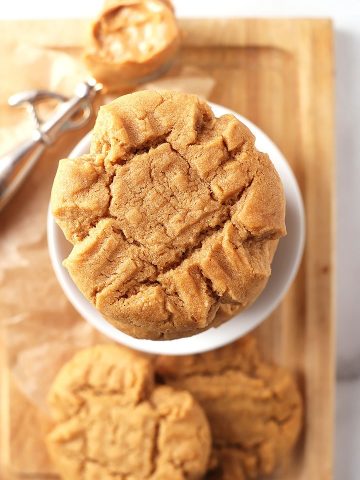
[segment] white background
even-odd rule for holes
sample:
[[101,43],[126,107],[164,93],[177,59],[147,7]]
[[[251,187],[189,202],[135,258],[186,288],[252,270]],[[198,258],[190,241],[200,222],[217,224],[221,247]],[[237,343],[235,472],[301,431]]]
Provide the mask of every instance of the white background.
[[[360,300],[360,179],[360,0],[301,0],[174,0],[178,16],[191,17],[197,16],[210,17],[230,16],[277,17],[330,17],[334,19],[335,30],[336,66],[336,89],[337,221],[337,361],[338,369],[336,435],[336,480],[360,480]],[[97,13],[102,3],[98,0],[62,0],[58,1],[30,0],[2,0],[0,8],[0,18],[21,18],[90,17]]]

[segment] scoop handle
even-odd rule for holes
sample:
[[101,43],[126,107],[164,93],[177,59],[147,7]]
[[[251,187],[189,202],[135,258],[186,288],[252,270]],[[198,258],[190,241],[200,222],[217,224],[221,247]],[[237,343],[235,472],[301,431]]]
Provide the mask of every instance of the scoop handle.
[[0,160],[0,212],[18,189],[34,166],[45,149],[45,146],[40,137],[24,141],[11,151],[5,154]]
[[[77,85],[75,96],[66,101],[62,101],[48,121],[41,123],[38,118],[35,100],[40,97],[33,94],[26,97],[26,91],[22,96],[27,104],[30,110],[37,122],[36,128],[31,138],[22,142],[13,149],[5,154],[0,159],[0,211],[2,210],[22,184],[31,170],[48,147],[58,140],[61,134],[67,131],[84,126],[88,121],[92,112],[92,100],[101,87],[95,80],[91,79]],[[81,111],[83,112],[82,117],[78,120],[73,120],[74,115]],[[48,97],[55,96],[50,91]],[[42,95],[40,99],[45,99]]]

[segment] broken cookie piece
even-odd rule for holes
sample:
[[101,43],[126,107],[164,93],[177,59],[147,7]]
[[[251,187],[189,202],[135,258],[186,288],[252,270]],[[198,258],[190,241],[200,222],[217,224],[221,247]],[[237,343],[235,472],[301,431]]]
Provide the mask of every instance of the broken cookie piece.
[[64,480],[105,480],[130,478],[134,480],[163,480],[167,479],[186,480],[203,478],[207,468],[211,442],[208,422],[201,408],[188,392],[174,390],[171,386],[155,386],[151,360],[129,350],[113,345],[99,345],[79,352],[62,368],[55,380],[50,392],[49,399],[54,425],[47,438],[48,449],[55,466]]
[[90,154],[76,159],[65,159],[60,162],[52,190],[51,207],[54,217],[73,247],[64,264],[80,290],[115,327],[137,338],[170,339],[193,335],[220,323],[217,314],[220,307],[239,311],[251,305],[264,288],[271,273],[271,263],[279,240],[285,233],[285,199],[281,181],[268,156],[256,149],[252,132],[231,114],[216,119],[208,104],[194,95],[176,92],[143,91],[123,96],[100,109],[93,134]]

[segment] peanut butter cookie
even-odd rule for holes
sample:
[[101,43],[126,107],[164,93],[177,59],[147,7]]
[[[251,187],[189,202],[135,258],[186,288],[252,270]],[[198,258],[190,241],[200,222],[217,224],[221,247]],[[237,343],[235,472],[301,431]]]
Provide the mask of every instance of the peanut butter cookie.
[[207,468],[211,440],[208,423],[202,410],[190,394],[167,386],[155,386],[151,361],[125,349],[111,345],[101,345],[79,352],[62,368],[53,385],[49,397],[49,401],[55,424],[47,439],[50,454],[60,474],[67,480],[170,480],[201,479]]
[[209,420],[213,438],[213,453],[212,457],[213,471],[209,477],[218,480],[236,480],[255,479],[273,473],[289,454],[299,435],[302,422],[302,402],[300,394],[292,375],[284,369],[266,363],[260,358],[255,339],[251,337],[246,337],[231,345],[205,354],[180,357],[159,357],[157,361],[157,372],[166,383],[176,388],[186,389],[193,394],[203,408]]
[[64,263],[74,281],[82,292],[114,326],[134,337],[152,339],[172,339],[196,334],[216,324],[215,316],[221,304],[232,305],[236,309],[245,309],[256,299],[266,284],[271,272],[271,262],[280,237],[285,234],[285,204],[283,188],[277,172],[266,154],[256,151],[253,134],[231,114],[216,118],[209,106],[194,95],[172,92],[143,91],[124,96],[101,108],[96,123],[89,155],[60,161],[53,187],[51,200],[52,212],[67,238],[75,246]]

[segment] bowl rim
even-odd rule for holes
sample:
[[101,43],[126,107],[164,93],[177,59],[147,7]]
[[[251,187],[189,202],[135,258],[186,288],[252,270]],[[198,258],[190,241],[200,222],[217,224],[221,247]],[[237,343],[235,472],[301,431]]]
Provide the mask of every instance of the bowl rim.
[[[293,242],[297,246],[286,278],[282,278],[282,285],[275,297],[268,301],[256,318],[251,319],[246,323],[244,319],[246,315],[254,309],[268,288],[274,273],[270,277],[268,284],[251,306],[233,317],[218,327],[213,327],[194,336],[171,340],[150,340],[138,339],[124,333],[108,322],[82,294],[75,285],[67,271],[63,266],[60,251],[60,245],[65,239],[51,212],[50,202],[47,217],[47,230],[48,246],[51,262],[58,281],[68,299],[82,317],[96,329],[112,340],[128,347],[148,353],[157,354],[181,355],[199,353],[218,348],[232,342],[248,333],[262,323],[275,309],[283,299],[294,279],[300,266],[305,244],[305,212],[301,192],[292,169],[279,149],[265,133],[251,121],[234,111],[220,105],[208,102],[217,117],[224,114],[233,114],[249,128],[256,137],[256,142],[264,143],[268,147],[265,151],[273,162],[275,158],[278,168],[281,164],[281,172],[277,171],[282,179],[287,202],[291,192],[298,233]],[[87,151],[90,143],[91,131],[80,140],[68,157],[75,158]],[[226,335],[221,335],[226,325],[239,321],[239,330]],[[272,265],[273,266],[282,243],[289,237],[284,237],[279,243]],[[210,337],[209,332],[217,333],[212,335],[215,339],[210,344],[206,337]]]

